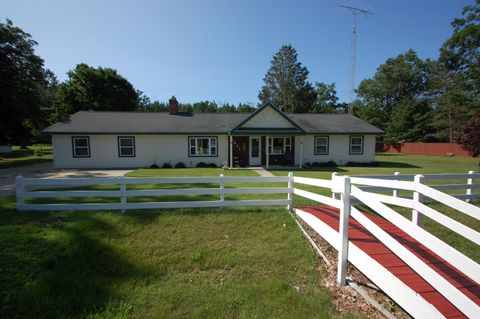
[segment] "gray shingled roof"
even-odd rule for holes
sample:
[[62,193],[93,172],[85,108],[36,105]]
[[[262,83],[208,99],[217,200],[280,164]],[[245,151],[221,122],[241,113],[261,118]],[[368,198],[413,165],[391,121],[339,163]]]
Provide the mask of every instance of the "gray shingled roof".
[[[138,112],[107,112],[81,111],[72,115],[67,119],[56,123],[47,128],[43,132],[49,134],[77,134],[81,133],[104,134],[110,133],[115,134],[132,133],[145,134],[160,134],[171,133],[175,134],[206,133],[226,133],[247,118],[252,113],[184,113],[173,115],[163,112],[142,113]],[[307,133],[331,133],[335,134],[344,133],[382,134],[383,131],[356,117],[344,114],[287,114],[295,122]]]

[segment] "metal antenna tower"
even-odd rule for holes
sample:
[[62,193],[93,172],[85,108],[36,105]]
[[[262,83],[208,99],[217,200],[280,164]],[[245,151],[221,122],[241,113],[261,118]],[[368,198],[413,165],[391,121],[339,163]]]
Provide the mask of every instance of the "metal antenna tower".
[[356,43],[357,29],[356,31],[357,17],[359,15],[363,15],[366,17],[369,15],[374,15],[374,13],[366,10],[345,5],[339,5],[339,7],[347,9],[352,13],[354,18],[353,21],[352,31],[351,48],[351,59],[350,68],[349,91],[349,97],[350,103],[348,107],[348,114],[353,114],[353,102],[355,83],[355,78],[356,56]]

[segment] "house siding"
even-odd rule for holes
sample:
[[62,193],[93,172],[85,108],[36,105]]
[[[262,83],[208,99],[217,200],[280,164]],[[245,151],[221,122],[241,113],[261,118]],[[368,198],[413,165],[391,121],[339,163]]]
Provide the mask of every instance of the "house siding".
[[[375,135],[363,135],[364,139],[364,143],[363,154],[350,154],[349,151],[350,135],[339,135],[317,134],[315,135],[309,135],[303,136],[303,163],[322,162],[334,161],[338,165],[343,165],[350,161],[353,162],[359,162],[366,163],[374,161],[375,151]],[[329,136],[329,151],[327,155],[315,155],[314,148],[314,142],[315,136]],[[295,138],[295,165],[300,165],[300,138]],[[351,136],[359,136],[355,134]]]
[[[81,134],[90,137],[90,158],[74,158],[72,152],[72,144],[71,135],[53,135],[52,139],[54,163],[54,167],[59,168],[127,168],[148,167],[153,164],[161,166],[168,161],[172,165],[182,162],[188,167],[195,167],[199,162],[214,163],[219,166],[228,161],[228,139],[227,135],[208,135],[217,137],[218,147],[217,156],[199,157],[189,157],[188,139],[187,135],[130,135],[135,137],[135,157],[118,157],[118,144],[117,137],[121,135],[95,135]],[[207,135],[191,134],[190,136],[207,136]]]
[[252,118],[242,125],[242,127],[247,128],[295,128],[288,120],[281,116],[278,112],[274,111],[271,107],[267,107],[257,114]]

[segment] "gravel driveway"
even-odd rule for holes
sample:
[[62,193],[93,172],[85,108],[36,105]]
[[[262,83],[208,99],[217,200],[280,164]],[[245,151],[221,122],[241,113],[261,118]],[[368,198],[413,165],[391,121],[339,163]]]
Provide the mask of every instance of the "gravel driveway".
[[21,175],[25,177],[52,178],[81,177],[119,177],[133,170],[105,169],[94,170],[86,169],[59,169],[53,168],[53,163],[40,163],[30,165],[0,169],[0,196],[6,196],[13,195],[15,191],[15,179],[17,175]]

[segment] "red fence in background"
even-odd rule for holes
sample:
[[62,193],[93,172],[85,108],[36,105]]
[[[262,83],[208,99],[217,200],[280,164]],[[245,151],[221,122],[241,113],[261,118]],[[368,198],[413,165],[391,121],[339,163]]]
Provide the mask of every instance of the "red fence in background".
[[394,145],[382,144],[378,145],[377,151],[381,151],[391,153],[411,154],[422,155],[451,156],[468,157],[471,156],[469,152],[462,149],[460,145],[455,143],[403,143]]

